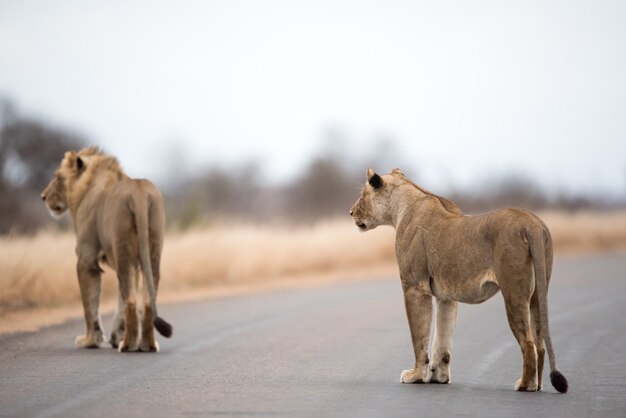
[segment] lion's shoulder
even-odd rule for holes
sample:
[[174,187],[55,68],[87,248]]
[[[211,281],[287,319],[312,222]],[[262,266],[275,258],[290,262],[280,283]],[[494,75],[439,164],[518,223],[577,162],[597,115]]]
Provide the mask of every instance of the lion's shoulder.
[[446,198],[431,192],[416,184],[407,178],[402,174],[403,181],[411,186],[416,189],[423,194],[433,199],[437,202],[448,212],[452,214],[463,215],[462,210],[452,201]]

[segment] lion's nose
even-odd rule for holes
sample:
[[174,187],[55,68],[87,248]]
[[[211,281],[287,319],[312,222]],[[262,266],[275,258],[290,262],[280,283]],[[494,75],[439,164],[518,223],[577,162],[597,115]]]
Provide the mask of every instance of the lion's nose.
[[46,199],[46,198],[45,194],[41,194],[41,198],[44,202]]
[[349,213],[351,215],[353,215],[353,210],[350,210]]

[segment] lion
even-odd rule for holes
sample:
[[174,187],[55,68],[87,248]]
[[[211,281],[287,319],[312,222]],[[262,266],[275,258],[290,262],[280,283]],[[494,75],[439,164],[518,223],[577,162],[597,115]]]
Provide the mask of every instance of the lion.
[[[467,216],[452,202],[425,190],[412,182],[398,168],[386,175],[378,175],[370,168],[360,197],[349,212],[360,231],[371,230],[380,225],[390,225],[396,229],[395,249],[415,357],[414,367],[401,373],[401,383],[451,383],[451,350],[458,302],[473,304],[481,303],[501,291],[504,298],[508,321],[512,332],[521,348],[523,361],[522,376],[515,383],[515,390],[534,392],[542,389],[542,375],[545,355],[544,342],[548,352],[551,383],[559,393],[567,392],[568,382],[556,367],[556,360],[549,332],[547,294],[552,268],[553,252],[551,235],[545,223],[537,216],[527,211],[512,209],[501,209],[477,216]],[[434,339],[429,359],[429,341],[434,298],[437,306]]]
[[[54,219],[58,218],[69,209],[72,217],[77,238],[76,253],[78,257],[77,271],[86,324],[86,335],[77,337],[74,344],[79,348],[98,348],[105,338],[99,312],[101,285],[101,272],[100,263],[105,263],[116,271],[119,283],[118,307],[114,315],[110,344],[120,351],[159,351],[159,346],[154,336],[153,326],[165,337],[171,337],[174,328],[157,314],[156,298],[160,275],[160,263],[165,223],[163,199],[156,187],[147,180],[129,178],[123,171],[116,158],[105,154],[97,146],[78,151],[67,151],[52,179],[40,195]],[[142,295],[143,310],[138,307],[139,285],[139,270],[143,277]]]

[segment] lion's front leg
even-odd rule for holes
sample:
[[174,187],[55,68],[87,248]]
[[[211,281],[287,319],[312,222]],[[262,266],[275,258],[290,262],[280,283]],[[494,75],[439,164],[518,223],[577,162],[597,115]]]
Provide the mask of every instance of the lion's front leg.
[[432,298],[420,292],[413,288],[407,288],[404,293],[405,304],[415,356],[415,364],[413,368],[402,372],[401,379],[401,383],[426,383],[429,379],[429,362],[428,351],[432,313]]
[[451,373],[450,369],[452,342],[455,325],[456,323],[458,302],[452,301],[437,300],[436,326],[432,351],[431,374],[430,382],[435,383],[451,383]]
[[113,318],[111,334],[109,342],[113,348],[118,348],[119,344],[122,340],[124,335],[124,326],[125,304],[120,292],[118,290],[118,302],[116,310]]
[[86,324],[86,335],[76,337],[75,344],[77,348],[98,348],[104,340],[104,332],[99,315],[99,308],[101,288],[101,280],[100,271],[96,257],[87,257],[79,255],[79,259],[77,267],[77,271]]

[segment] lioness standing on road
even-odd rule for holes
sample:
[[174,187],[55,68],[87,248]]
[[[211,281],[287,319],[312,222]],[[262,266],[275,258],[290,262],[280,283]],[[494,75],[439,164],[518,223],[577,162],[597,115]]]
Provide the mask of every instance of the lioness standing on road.
[[[131,179],[123,171],[115,158],[101,152],[98,148],[93,147],[76,152],[66,152],[59,168],[41,196],[53,217],[59,218],[68,208],[71,212],[77,237],[76,250],[78,258],[77,270],[87,329],[86,335],[77,337],[75,343],[78,348],[96,348],[105,340],[99,313],[101,282],[101,271],[99,262],[104,262],[116,270],[119,281],[118,307],[114,317],[110,343],[121,351],[158,351],[159,347],[154,337],[153,324],[162,335],[170,337],[172,333],[172,326],[157,315],[156,298],[160,272],[160,259],[162,250],[165,219],[162,196],[153,184],[146,180]],[[139,271],[143,272],[143,321],[138,308]]]
[[[500,290],[503,294],[509,325],[521,348],[523,360],[522,376],[515,384],[515,389],[521,391],[541,391],[544,360],[544,340],[548,353],[552,386],[564,394],[568,388],[567,380],[557,369],[548,324],[547,290],[552,268],[552,242],[548,227],[535,215],[526,211],[511,209],[502,209],[478,216],[466,216],[453,202],[428,192],[413,183],[397,168],[389,174],[381,176],[368,168],[367,181],[360,197],[350,211],[356,225],[363,231],[372,229],[379,225],[392,225],[396,231],[395,247],[415,356],[415,367],[401,372],[402,383],[449,383],[451,378],[450,368],[452,337],[455,326],[458,302],[474,304],[484,302]],[[431,359],[428,355],[433,296],[437,305],[436,323]]]

